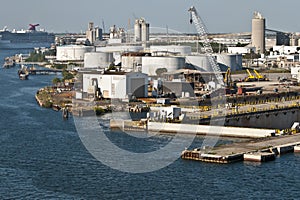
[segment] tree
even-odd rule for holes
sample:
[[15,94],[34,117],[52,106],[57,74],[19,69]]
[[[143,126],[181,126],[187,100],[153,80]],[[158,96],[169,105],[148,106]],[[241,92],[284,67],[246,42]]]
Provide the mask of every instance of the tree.
[[73,79],[74,77],[74,75],[66,70],[63,70],[62,74],[63,76],[63,81],[66,80]]
[[53,85],[58,85],[56,84],[61,83],[61,80],[57,77],[55,77],[52,81]]

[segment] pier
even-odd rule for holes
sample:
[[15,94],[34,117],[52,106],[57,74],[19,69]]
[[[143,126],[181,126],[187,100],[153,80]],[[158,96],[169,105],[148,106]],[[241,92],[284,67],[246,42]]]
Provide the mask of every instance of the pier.
[[279,155],[292,152],[299,152],[300,138],[300,134],[280,136],[271,138],[236,143],[219,146],[209,150],[205,149],[184,150],[181,155],[181,159],[201,161],[203,162],[224,163],[230,163],[240,161],[255,161],[259,162],[270,161],[276,159],[276,156]]
[[47,69],[38,69],[40,70],[36,69],[30,69],[29,72],[30,75],[46,75],[55,74],[62,73],[62,72],[61,70]]

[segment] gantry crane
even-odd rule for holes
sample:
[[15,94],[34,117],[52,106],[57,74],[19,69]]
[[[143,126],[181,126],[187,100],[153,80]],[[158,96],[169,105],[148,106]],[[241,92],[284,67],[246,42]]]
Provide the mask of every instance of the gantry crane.
[[201,40],[202,40],[203,46],[205,53],[207,56],[209,64],[211,65],[216,77],[218,83],[222,86],[224,86],[224,83],[222,74],[217,62],[215,58],[212,54],[213,54],[213,50],[209,41],[207,34],[206,28],[202,20],[198,14],[194,6],[193,6],[188,10],[190,13],[190,21],[191,25],[194,21],[194,24]]

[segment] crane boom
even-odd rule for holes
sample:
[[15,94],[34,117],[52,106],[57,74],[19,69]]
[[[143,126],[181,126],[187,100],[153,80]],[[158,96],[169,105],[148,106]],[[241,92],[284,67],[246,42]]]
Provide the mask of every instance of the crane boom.
[[206,28],[202,20],[198,14],[196,9],[193,5],[188,11],[190,12],[191,16],[190,23],[194,23],[195,26],[200,38],[202,39],[203,43],[203,47],[208,58],[208,61],[209,63],[212,67],[216,77],[219,84],[224,85],[223,77],[219,66],[216,60],[213,56],[213,50],[209,41]]

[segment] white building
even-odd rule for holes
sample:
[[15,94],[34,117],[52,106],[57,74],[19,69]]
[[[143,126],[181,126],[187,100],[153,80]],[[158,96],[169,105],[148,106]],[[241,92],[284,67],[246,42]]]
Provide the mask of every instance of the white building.
[[245,46],[247,47],[228,47],[228,53],[233,54],[247,54],[253,52],[257,51],[256,50],[256,48],[254,47],[249,47]]
[[89,72],[83,72],[83,86],[82,90],[83,94],[82,96],[93,96],[95,93],[95,89],[99,88],[104,98],[119,99],[127,99],[133,96],[140,98],[141,97],[148,97],[148,75],[141,73],[113,73],[105,74],[95,71]]
[[279,54],[289,55],[290,54],[300,53],[300,46],[286,46],[282,45],[280,46],[273,46],[273,51],[278,52],[279,52]]

